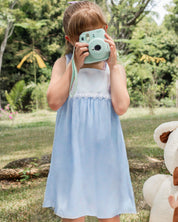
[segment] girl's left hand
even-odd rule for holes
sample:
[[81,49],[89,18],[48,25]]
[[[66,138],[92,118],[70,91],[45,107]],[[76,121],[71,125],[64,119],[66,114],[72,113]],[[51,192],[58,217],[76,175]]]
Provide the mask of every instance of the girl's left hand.
[[106,33],[105,34],[106,39],[103,40],[108,43],[110,46],[110,56],[107,61],[107,62],[109,66],[110,70],[116,65],[117,65],[117,53],[115,44],[112,38]]

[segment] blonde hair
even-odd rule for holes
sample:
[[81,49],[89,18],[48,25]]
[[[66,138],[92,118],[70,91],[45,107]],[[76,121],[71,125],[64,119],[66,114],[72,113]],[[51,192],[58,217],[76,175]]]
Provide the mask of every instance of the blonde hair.
[[[88,1],[80,1],[82,2],[77,2],[73,4],[72,4],[65,10],[63,20],[63,25],[65,34],[72,40],[77,41],[80,34],[85,31],[89,30],[91,28],[105,28],[107,25],[106,20],[104,16],[100,7],[96,4],[92,2]],[[73,51],[73,47],[66,39],[66,47],[65,54],[71,53]]]

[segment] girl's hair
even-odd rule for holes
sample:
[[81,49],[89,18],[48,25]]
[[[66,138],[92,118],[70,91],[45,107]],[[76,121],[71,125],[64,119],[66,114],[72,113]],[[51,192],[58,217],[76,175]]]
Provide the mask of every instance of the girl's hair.
[[[101,8],[96,4],[92,2],[88,1],[81,1],[70,5],[65,11],[64,13],[63,22],[64,31],[67,36],[72,40],[77,41],[80,34],[85,31],[91,30],[91,28],[105,28],[107,25],[105,17],[102,12]],[[65,54],[71,53],[73,51],[73,47],[66,39],[66,47]]]

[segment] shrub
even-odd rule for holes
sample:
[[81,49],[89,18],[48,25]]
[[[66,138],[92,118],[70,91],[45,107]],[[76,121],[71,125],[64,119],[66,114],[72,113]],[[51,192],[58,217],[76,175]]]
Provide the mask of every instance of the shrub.
[[12,110],[13,110],[13,111],[22,109],[22,100],[25,94],[26,94],[25,85],[25,81],[23,80],[21,80],[17,82],[13,87],[10,92],[9,94],[6,90],[5,93],[6,98],[10,105]]
[[32,100],[31,107],[32,105],[32,109],[47,109],[48,107],[47,99],[46,95],[49,83],[47,82],[41,82],[43,83],[38,83],[35,87],[33,91],[31,96]]

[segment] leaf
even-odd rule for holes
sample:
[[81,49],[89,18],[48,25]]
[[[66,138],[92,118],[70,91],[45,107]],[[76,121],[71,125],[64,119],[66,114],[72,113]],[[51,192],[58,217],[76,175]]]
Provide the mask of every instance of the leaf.
[[46,66],[42,58],[34,51],[31,52],[24,56],[20,63],[17,65],[17,67],[19,70],[25,61],[26,61],[31,63],[35,61],[34,60],[35,58],[38,64],[39,68],[46,68]]
[[17,82],[13,87],[10,92],[11,93],[7,93],[7,90],[5,94],[6,96],[6,98],[9,103],[14,110],[17,110],[18,108],[22,108],[22,99],[24,96],[26,92],[25,87],[25,81],[23,80],[21,80]]
[[46,66],[44,62],[40,56],[36,53],[34,55],[37,61],[39,68],[46,68]]
[[17,66],[18,69],[20,69],[24,62],[31,56],[32,52],[28,53],[27,55],[25,55],[21,61]]
[[44,20],[37,21],[30,19],[24,19],[26,20],[22,23],[16,23],[15,25],[16,27],[20,27],[26,29],[32,30],[36,30],[40,28],[41,28],[41,27],[46,25],[46,21],[49,21],[44,19]]
[[13,100],[9,94],[8,93],[6,89],[5,94],[6,98],[12,109],[15,110],[15,106]]

